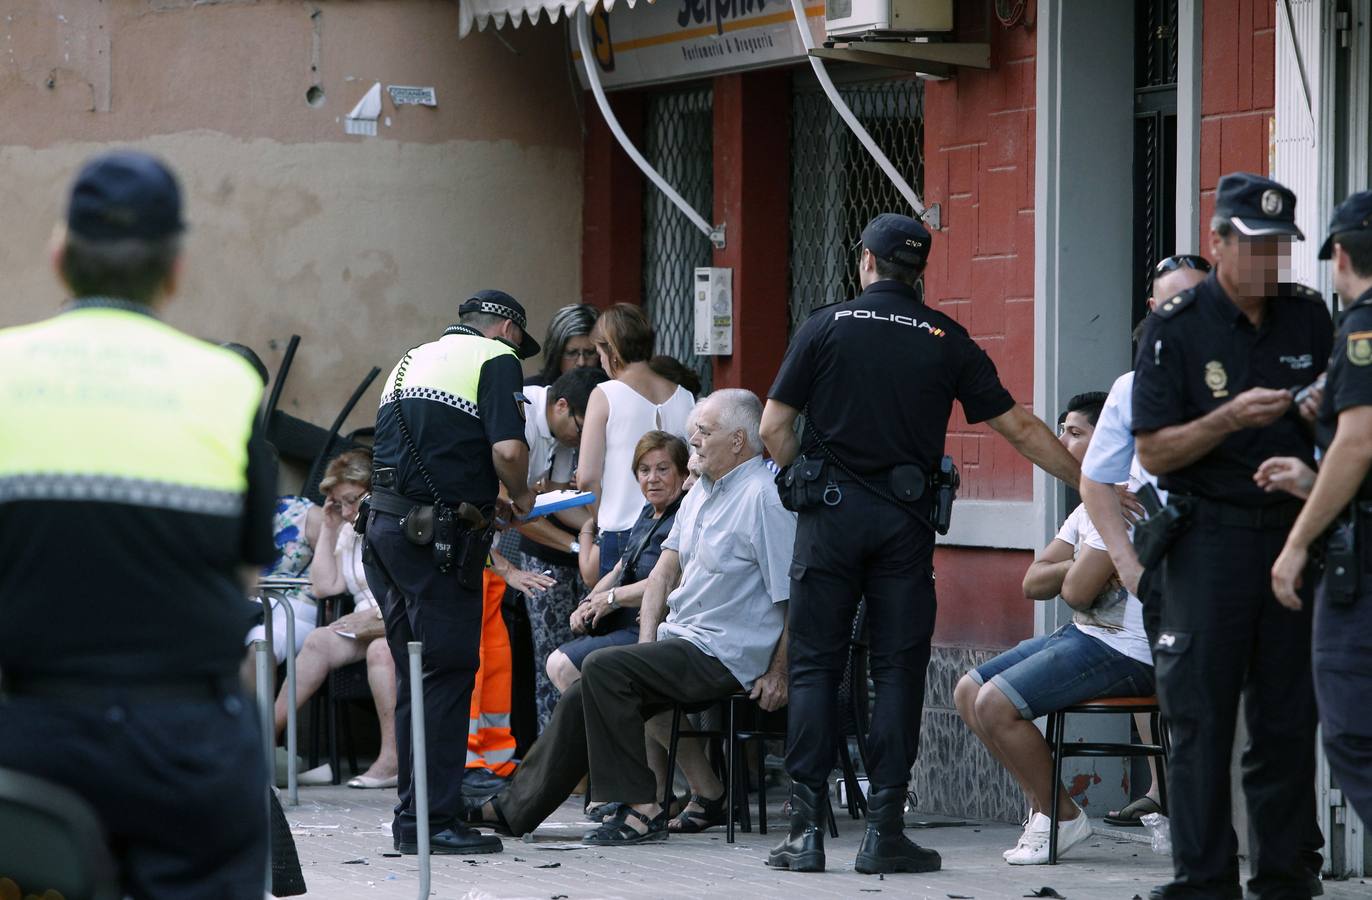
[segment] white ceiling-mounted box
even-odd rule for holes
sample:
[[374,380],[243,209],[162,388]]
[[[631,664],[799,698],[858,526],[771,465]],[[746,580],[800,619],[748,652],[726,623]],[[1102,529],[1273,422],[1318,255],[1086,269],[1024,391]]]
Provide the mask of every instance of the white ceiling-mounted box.
[[850,38],[858,36],[907,36],[923,34],[952,32],[953,26],[953,0],[827,0],[825,7],[826,32],[830,39],[837,37]]
[[694,270],[694,352],[699,355],[732,355],[733,298],[732,293],[732,268],[700,267]]

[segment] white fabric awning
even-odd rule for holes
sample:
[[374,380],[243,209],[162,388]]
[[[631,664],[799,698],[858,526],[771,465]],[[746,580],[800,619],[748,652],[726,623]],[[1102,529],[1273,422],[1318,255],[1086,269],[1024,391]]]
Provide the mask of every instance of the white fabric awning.
[[517,28],[527,19],[533,24],[537,24],[546,14],[550,22],[556,23],[562,15],[573,15],[579,6],[584,5],[588,13],[593,13],[597,6],[602,6],[608,12],[620,1],[632,8],[637,0],[460,0],[459,6],[460,26],[460,37],[466,37],[475,25],[478,30],[485,30],[489,27],[502,28],[508,23]]

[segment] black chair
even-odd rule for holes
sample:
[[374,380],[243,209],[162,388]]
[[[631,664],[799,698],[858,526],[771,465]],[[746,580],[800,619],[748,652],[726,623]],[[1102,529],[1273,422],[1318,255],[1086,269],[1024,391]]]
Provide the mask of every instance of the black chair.
[[[366,661],[362,660],[331,671],[312,700],[309,765],[312,769],[319,764],[321,731],[325,733],[333,785],[341,784],[339,729],[340,719],[344,733],[347,757],[352,776],[360,774],[350,715],[346,706],[355,701],[371,702],[372,696],[368,678]],[[351,609],[352,597],[346,593],[320,599],[317,603],[316,627],[326,627]]]
[[96,813],[84,799],[65,787],[37,777],[6,769],[0,769],[0,856],[0,873],[17,883],[23,896],[42,895],[46,891],[55,891],[68,900],[118,900],[122,895],[115,866]]
[[[664,808],[670,808],[679,737],[717,738],[723,742],[722,758],[724,770],[721,774],[726,793],[725,808],[729,811],[726,830],[726,843],[734,843],[736,819],[741,822],[743,832],[751,831],[747,798],[749,786],[745,756],[746,742],[755,739],[784,739],[786,735],[785,709],[767,714],[751,700],[746,692],[738,692],[720,700],[697,704],[676,704],[673,708],[673,719],[669,744]],[[725,724],[722,729],[681,729],[682,714],[702,712],[722,704]],[[766,787],[765,752],[759,751],[757,765],[759,834],[766,834]],[[835,839],[839,836],[831,802],[826,794],[829,810],[830,832]],[[750,720],[761,724],[745,728],[741,723],[750,715],[756,716]]]
[[[1161,806],[1167,810],[1167,799],[1165,769],[1169,743],[1156,696],[1101,698],[1069,706],[1048,715],[1046,736],[1053,758],[1053,785],[1061,784],[1063,758],[1074,757],[1114,758],[1153,757],[1158,758],[1158,783]],[[1066,716],[1070,714],[1130,714],[1145,713],[1150,715],[1151,728],[1157,742],[1152,744],[1140,743],[1081,742],[1068,744],[1064,739]],[[1057,843],[1058,807],[1055,796],[1051,805],[1049,839],[1049,865],[1057,865]]]

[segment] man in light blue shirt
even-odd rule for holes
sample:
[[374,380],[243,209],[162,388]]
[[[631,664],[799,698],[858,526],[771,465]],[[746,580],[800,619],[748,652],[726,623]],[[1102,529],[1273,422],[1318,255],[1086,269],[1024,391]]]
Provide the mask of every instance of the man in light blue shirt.
[[589,844],[620,845],[667,838],[667,818],[645,755],[644,722],[656,712],[675,703],[705,702],[747,689],[766,711],[787,703],[786,606],[796,516],[782,506],[771,473],[762,459],[759,428],[763,404],[746,390],[720,390],[698,405],[690,442],[696,452],[701,478],[684,499],[642,601],[639,644],[601,649],[586,657],[580,683],[588,746],[592,803],[621,801],[621,813],[584,838]]

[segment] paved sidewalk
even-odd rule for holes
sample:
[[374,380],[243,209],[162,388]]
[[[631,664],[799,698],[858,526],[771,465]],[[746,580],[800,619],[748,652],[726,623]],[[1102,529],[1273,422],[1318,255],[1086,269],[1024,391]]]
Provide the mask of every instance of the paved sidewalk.
[[[1005,825],[941,819],[910,813],[907,823],[926,822],[933,826],[909,829],[913,839],[942,853],[943,872],[923,875],[862,876],[851,867],[862,826],[839,809],[840,837],[827,843],[829,872],[817,876],[772,871],[762,864],[784,820],[774,808],[768,836],[740,833],[734,846],[726,844],[723,828],[692,836],[675,836],[666,842],[610,850],[582,846],[577,839],[590,826],[581,819],[580,798],[572,798],[528,841],[506,839],[504,853],[471,857],[435,856],[432,863],[432,896],[446,900],[588,900],[620,898],[747,898],[751,900],[874,897],[995,900],[1019,899],[1047,886],[1069,900],[1130,900],[1170,877],[1170,859],[1154,854],[1138,834],[1103,831],[1076,849],[1057,867],[1009,867],[999,855],[1017,839],[1018,829]],[[300,807],[286,807],[311,897],[333,900],[415,898],[418,890],[417,858],[394,855],[390,836],[382,829],[390,820],[394,793],[328,787],[302,789]],[[1341,900],[1372,897],[1372,882],[1326,883],[1326,898]]]

